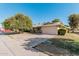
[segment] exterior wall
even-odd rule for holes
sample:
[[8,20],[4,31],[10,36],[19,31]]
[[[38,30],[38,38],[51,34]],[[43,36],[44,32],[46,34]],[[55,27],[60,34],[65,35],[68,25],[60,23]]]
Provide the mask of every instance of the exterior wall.
[[46,26],[47,27],[43,27],[41,28],[42,32],[42,33],[47,34],[53,34],[57,35],[58,33],[57,27],[58,29],[58,27]]

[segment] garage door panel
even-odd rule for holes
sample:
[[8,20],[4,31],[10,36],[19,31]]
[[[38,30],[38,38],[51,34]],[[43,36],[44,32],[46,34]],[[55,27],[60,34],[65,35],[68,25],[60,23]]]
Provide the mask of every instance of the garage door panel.
[[43,27],[42,29],[42,33],[49,34],[57,34],[57,27]]

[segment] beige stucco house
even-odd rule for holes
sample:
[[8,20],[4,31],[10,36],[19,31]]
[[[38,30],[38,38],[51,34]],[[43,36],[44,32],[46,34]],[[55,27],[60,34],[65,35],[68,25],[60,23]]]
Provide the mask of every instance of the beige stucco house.
[[53,34],[57,35],[58,33],[58,29],[61,27],[62,23],[61,22],[57,22],[55,23],[44,25],[34,27],[34,31],[39,32],[43,34]]
[[43,34],[58,34],[58,29],[60,28],[61,24],[60,22],[56,22],[56,23],[45,25],[41,26],[41,30]]

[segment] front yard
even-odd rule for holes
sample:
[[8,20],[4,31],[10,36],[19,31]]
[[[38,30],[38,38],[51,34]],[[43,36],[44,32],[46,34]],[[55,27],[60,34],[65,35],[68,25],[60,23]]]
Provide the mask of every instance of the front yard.
[[54,37],[56,38],[60,38],[71,39],[75,41],[79,41],[79,35],[77,34],[72,33],[68,33],[64,36],[58,36],[58,35]]
[[58,35],[51,39],[46,40],[48,41],[43,42],[35,47],[34,48],[39,50],[49,55],[66,55],[64,56],[69,55],[79,55],[79,35],[77,34],[69,33],[64,36],[58,36]]
[[[56,56],[70,56],[79,55],[79,35],[77,34],[69,33],[64,36],[56,35],[47,35],[43,34],[45,35],[40,34],[40,35],[28,33],[24,33],[20,34],[8,35],[9,38],[11,38],[11,40],[15,40],[15,41],[19,42],[20,46],[23,47],[24,50],[25,48],[26,52],[30,51],[36,53],[37,56],[37,52],[39,49],[39,52],[41,51],[43,54],[40,53],[41,56],[42,55],[47,54],[45,55]],[[28,54],[31,55],[31,53]]]

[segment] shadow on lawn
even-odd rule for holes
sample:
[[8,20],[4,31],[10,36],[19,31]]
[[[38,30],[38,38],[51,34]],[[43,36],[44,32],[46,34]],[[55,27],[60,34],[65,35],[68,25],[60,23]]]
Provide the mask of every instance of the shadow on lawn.
[[[34,47],[42,42],[46,41],[48,38],[40,38],[36,37],[38,38],[30,38],[27,40],[25,40],[25,44],[24,42],[21,46],[23,46],[25,50],[29,50],[35,52],[40,52],[32,47]],[[26,43],[27,42],[29,43]]]
[[[57,55],[60,55],[60,54],[63,55],[63,54],[65,55],[65,53],[63,49],[65,49],[69,51],[70,55],[79,55],[79,42],[75,42],[74,40],[71,39],[66,39],[66,38],[51,38],[49,39],[49,38],[39,38],[38,36],[37,38],[29,38],[28,40],[25,40],[25,43],[24,43],[21,46],[23,46],[25,50],[29,50],[34,52],[39,52],[39,51],[42,51],[42,52],[48,52],[49,53],[49,55],[53,53]],[[38,48],[38,46],[40,46],[40,44],[42,44],[41,47],[39,47],[39,49],[36,50],[35,47]],[[56,46],[57,48],[54,49],[53,45]],[[56,53],[59,53],[59,54],[56,54]],[[61,51],[62,49],[63,51]],[[41,50],[38,50],[41,49]],[[28,43],[27,42],[28,42]],[[27,43],[27,44],[26,43]],[[60,48],[60,49],[59,48]],[[62,53],[63,53],[63,54]],[[67,54],[66,55],[67,55]]]
[[61,48],[66,49],[69,51],[70,51],[70,53],[75,55],[79,55],[79,42],[74,41],[75,39],[74,40],[70,39],[60,38],[55,38],[48,40],[52,42],[52,45],[54,45]]

